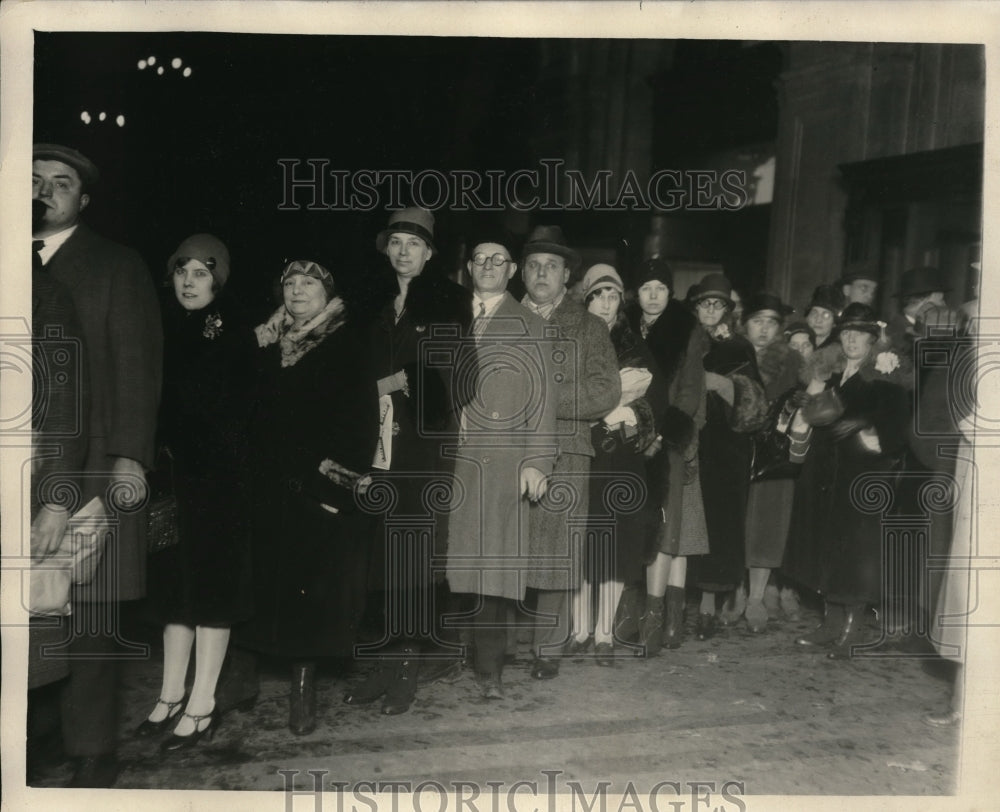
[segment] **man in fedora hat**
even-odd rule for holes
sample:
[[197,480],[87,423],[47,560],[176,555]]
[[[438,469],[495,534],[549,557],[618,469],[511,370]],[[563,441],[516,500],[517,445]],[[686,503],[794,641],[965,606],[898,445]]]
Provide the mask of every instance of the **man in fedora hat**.
[[135,509],[145,496],[145,471],[153,466],[155,428],[160,395],[162,344],[159,305],[148,269],[136,252],[101,237],[79,222],[99,175],[95,164],[76,150],[59,144],[36,144],[33,149],[32,179],[33,219],[33,264],[69,289],[81,324],[90,374],[88,443],[83,499],[100,494],[112,512],[117,523],[93,583],[73,589],[73,616],[93,620],[79,625],[69,644],[70,676],[62,695],[62,730],[66,754],[79,760],[72,786],[104,787],[113,785],[118,771],[116,756],[118,687],[118,665],[115,654],[121,630],[114,628],[118,602],[144,597],[146,558],[144,512]]
[[929,328],[955,326],[958,322],[958,315],[947,306],[944,294],[952,289],[936,267],[917,267],[904,272],[901,278],[899,291],[895,295],[899,303],[899,312],[890,319],[887,328],[887,335],[895,348],[913,358],[913,344],[916,339],[924,336]]
[[[593,452],[589,422],[602,418],[618,405],[621,392],[617,359],[606,325],[567,294],[567,284],[581,257],[568,245],[559,226],[537,226],[524,246],[523,278],[527,292],[521,304],[558,329],[558,344],[552,355],[558,360],[554,379],[558,381],[556,433],[559,450],[549,488],[549,497],[554,491],[573,494],[573,520],[584,521],[587,515],[588,475]],[[558,651],[569,635],[569,594],[579,586],[581,561],[580,534],[572,531],[569,512],[547,497],[530,508],[529,556],[537,559],[560,560],[558,567],[539,563],[528,571],[527,586],[537,590],[537,613],[532,645],[535,658],[531,674],[535,679],[551,679],[559,673]]]
[[845,301],[845,306],[852,303],[859,303],[874,306],[879,282],[877,272],[863,268],[856,268],[845,273],[841,280],[843,293]]

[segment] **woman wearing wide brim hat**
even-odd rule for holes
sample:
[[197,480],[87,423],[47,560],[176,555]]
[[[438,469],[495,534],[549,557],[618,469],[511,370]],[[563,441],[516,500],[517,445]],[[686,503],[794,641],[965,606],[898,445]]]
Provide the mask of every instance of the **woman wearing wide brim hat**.
[[910,417],[906,385],[911,373],[905,358],[877,343],[881,330],[874,309],[856,302],[845,309],[837,323],[838,346],[815,352],[805,365],[800,376],[808,394],[816,396],[815,406],[835,398],[834,407],[822,410],[807,402],[792,421],[792,431],[811,431],[809,446],[795,495],[783,571],[795,581],[823,596],[826,606],[824,621],[817,629],[796,639],[803,648],[832,647],[834,656],[849,656],[850,645],[862,641],[866,607],[880,604],[882,592],[882,514],[865,510],[857,497],[857,484],[870,476],[882,477],[896,467],[906,447]]
[[[710,342],[702,361],[706,386],[706,422],[699,435],[699,469],[710,549],[698,562],[696,581],[702,593],[697,632],[700,640],[714,636],[717,621],[734,624],[742,615],[744,594],[742,587],[745,564],[745,512],[748,489],[751,448],[750,434],[762,426],[767,416],[767,402],[757,367],[755,349],[744,337],[734,332],[728,317],[732,307],[731,284],[725,275],[714,273],[705,276],[689,293],[689,299]],[[722,611],[718,612],[717,597],[719,593],[732,595]]]
[[654,258],[642,262],[631,276],[637,299],[625,309],[632,331],[643,338],[663,376],[667,391],[667,406],[657,417],[660,447],[646,461],[646,476],[651,495],[662,512],[661,521],[655,525],[650,542],[650,561],[640,582],[626,584],[616,617],[616,638],[622,641],[638,641],[647,657],[657,654],[662,645],[674,650],[681,645],[684,635],[685,590],[688,557],[708,552],[708,540],[697,468],[698,431],[704,422],[705,382],[701,359],[710,341],[687,306],[673,297],[673,272],[666,260]]
[[[749,575],[748,594],[744,615],[750,632],[762,632],[766,626],[770,612],[782,608],[790,618],[797,618],[799,610],[797,594],[787,586],[779,592],[767,584],[772,572],[781,566],[791,511],[798,465],[787,470],[775,470],[760,474],[750,485],[746,513],[746,563]],[[802,356],[788,345],[782,331],[784,320],[794,310],[770,292],[758,292],[748,300],[744,316],[746,337],[754,347],[758,366],[768,403],[768,428],[774,430],[782,423],[787,423],[787,411],[794,394],[799,387],[799,371],[803,361]]]
[[[458,418],[465,399],[451,390],[452,371],[435,364],[423,347],[432,339],[436,349],[446,351],[450,340],[452,357],[458,358],[463,336],[468,336],[472,318],[472,292],[450,280],[434,259],[437,252],[434,214],[416,206],[391,213],[374,246],[387,260],[370,285],[379,292],[372,317],[364,328],[368,345],[368,366],[378,383],[382,426],[375,453],[375,484],[396,496],[390,514],[381,514],[374,534],[368,580],[371,596],[368,609],[376,616],[383,606],[401,607],[435,620],[432,607],[440,614],[448,610],[446,587],[435,584],[429,559],[443,553],[444,529],[432,528],[431,546],[417,550],[405,540],[426,534],[425,513],[424,491],[431,481],[448,481],[453,465],[440,448],[457,440]],[[402,636],[396,629],[382,628],[374,631],[388,642],[374,672],[344,696],[346,704],[366,704],[382,698],[382,713],[390,715],[406,712],[416,695],[418,671],[422,682],[438,668],[459,669],[458,659],[440,656],[420,661],[420,654],[434,649],[429,630],[416,629],[412,636]],[[438,639],[452,639],[454,630],[438,630]],[[379,618],[380,622],[395,623],[396,618]]]

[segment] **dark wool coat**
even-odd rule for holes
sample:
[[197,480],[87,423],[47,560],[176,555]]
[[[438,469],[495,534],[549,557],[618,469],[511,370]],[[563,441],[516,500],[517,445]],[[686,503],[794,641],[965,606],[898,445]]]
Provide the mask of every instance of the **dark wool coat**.
[[552,360],[543,339],[546,322],[515,301],[508,293],[486,325],[477,345],[469,341],[479,372],[476,396],[466,409],[465,426],[458,446],[444,451],[455,458],[455,487],[448,519],[448,580],[452,591],[481,594],[520,600],[525,597],[525,562],[519,567],[515,559],[525,554],[529,525],[529,500],[520,494],[520,472],[527,465],[550,475],[557,455],[556,420],[557,393]]
[[[90,380],[90,412],[83,502],[95,495],[104,496],[113,459],[121,456],[140,462],[147,470],[153,466],[155,429],[160,397],[162,353],[162,336],[158,301],[149,271],[137,252],[99,236],[81,224],[45,265],[45,270],[69,289],[81,325],[88,356]],[[131,600],[144,596],[146,569],[145,510],[118,514],[119,524],[92,584],[74,589],[78,600]]]
[[161,623],[182,623],[189,626],[230,626],[250,615],[250,529],[251,511],[248,432],[259,352],[253,330],[223,293],[201,311],[185,311],[171,292],[164,311],[165,350],[161,437],[172,459],[160,459],[170,479],[178,502],[179,544],[153,554],[150,563],[148,607]]
[[668,400],[667,386],[648,348],[623,317],[609,331],[620,369],[635,368],[648,370],[653,376],[644,395],[627,404],[636,413],[637,424],[634,437],[622,437],[621,430],[613,431],[601,420],[591,428],[595,455],[591,463],[589,505],[590,515],[584,553],[585,575],[592,584],[610,580],[631,583],[642,578],[644,568],[655,556],[658,545],[657,529],[660,523],[660,501],[649,490],[644,451],[658,434],[657,418],[665,412]]
[[[657,418],[663,439],[663,449],[647,463],[647,475],[651,491],[663,511],[659,548],[661,552],[672,555],[702,552],[701,546],[690,547],[685,543],[691,540],[682,534],[683,493],[688,461],[696,457],[698,425],[695,420],[703,411],[705,393],[704,372],[701,359],[707,349],[708,339],[693,313],[681,303],[671,299],[665,310],[651,327],[645,341],[661,373],[667,389],[667,406]],[[636,304],[626,310],[630,328],[639,336],[641,312]]]
[[556,426],[559,452],[546,497],[530,506],[529,554],[534,559],[557,559],[559,564],[544,566],[540,562],[529,571],[527,585],[539,589],[559,589],[576,588],[580,579],[582,546],[576,527],[585,525],[588,515],[590,458],[594,455],[591,439],[590,422],[601,418],[617,406],[622,391],[616,356],[605,324],[567,294],[549,317],[547,324],[558,331],[550,344],[554,359],[558,401]]
[[[325,331],[325,338],[291,366],[281,367],[280,346],[276,343],[264,348],[257,398],[258,404],[251,423],[254,519],[252,544],[253,560],[254,616],[239,635],[246,645],[270,653],[294,657],[349,656],[364,603],[364,574],[371,535],[370,518],[358,508],[352,488],[336,484],[318,470],[326,458],[360,475],[370,470],[377,435],[377,389],[367,364],[362,341],[349,325]],[[323,504],[338,510],[334,513],[324,509]]]
[[[878,603],[881,594],[882,512],[860,510],[860,505],[877,502],[882,488],[893,488],[893,472],[906,443],[909,413],[905,388],[886,379],[869,378],[860,371],[841,384],[839,372],[827,382],[827,388],[836,390],[844,406],[843,416],[829,427],[813,427],[808,454],[797,482],[783,572],[801,584],[821,593],[832,602],[847,604]],[[874,429],[882,451],[871,451],[862,444],[860,430]],[[857,480],[867,474],[876,474],[876,479]]]
[[704,370],[728,377],[734,384],[734,402],[731,407],[716,391],[708,392],[706,398],[706,422],[699,435],[699,472],[710,550],[698,563],[698,586],[709,591],[723,591],[735,588],[742,579],[745,562],[745,519],[749,484],[750,434],[762,426],[767,414],[767,404],[757,367],[756,354],[751,344],[741,336],[732,333],[728,338],[711,340],[711,345],[703,360]]
[[[35,518],[42,503],[57,505],[64,504],[64,497],[80,487],[80,474],[86,453],[86,433],[80,430],[87,425],[88,390],[87,357],[82,343],[81,330],[69,291],[47,273],[35,270],[32,275],[32,358],[36,388],[32,403],[31,519]],[[70,670],[66,658],[41,655],[42,646],[56,646],[66,639],[65,619],[31,619],[29,630],[28,686],[33,688],[54,682],[66,676]],[[29,544],[26,535],[22,543]]]
[[[376,479],[395,496],[376,527],[370,571],[370,586],[376,590],[409,588],[445,578],[446,529],[444,516],[446,504],[428,497],[450,487],[453,461],[442,454],[442,444],[455,444],[461,408],[474,390],[475,376],[455,374],[463,338],[468,336],[471,323],[471,292],[429,267],[410,282],[401,317],[396,321],[392,303],[399,290],[393,271],[378,275],[373,283],[382,293],[381,306],[365,329],[369,367],[376,380],[405,371],[409,391],[392,391],[393,427],[391,470],[375,472]],[[415,568],[389,566],[415,553]],[[387,582],[389,571],[405,574],[406,582]],[[436,556],[436,570],[431,572],[431,558]]]

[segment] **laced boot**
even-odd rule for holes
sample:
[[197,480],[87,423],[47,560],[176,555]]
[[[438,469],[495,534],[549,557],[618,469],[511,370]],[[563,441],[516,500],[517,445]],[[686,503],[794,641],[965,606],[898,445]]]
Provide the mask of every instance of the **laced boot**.
[[639,643],[642,648],[637,651],[637,656],[643,656],[649,658],[657,655],[662,647],[662,642],[664,619],[664,596],[646,595],[646,608],[640,619],[639,628]]
[[798,637],[795,641],[796,645],[804,647],[818,647],[833,644],[838,638],[843,630],[845,621],[845,607],[840,604],[826,603],[823,622],[811,632]]
[[668,586],[666,590],[666,620],[664,626],[662,639],[663,645],[670,649],[677,649],[682,643],[685,629],[684,625],[685,597],[684,587]]

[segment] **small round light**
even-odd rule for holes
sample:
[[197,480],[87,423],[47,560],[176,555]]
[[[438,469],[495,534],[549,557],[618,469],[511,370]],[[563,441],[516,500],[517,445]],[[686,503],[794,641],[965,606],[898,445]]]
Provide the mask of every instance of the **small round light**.
[[140,70],[144,70],[147,66],[147,61],[144,59],[142,59],[138,61],[138,69]]
[[82,111],[80,117],[83,122],[88,125],[91,121],[91,117],[88,111]]
[[125,123],[125,119],[124,115],[120,114],[116,117],[116,122],[119,127],[124,127]]
[[151,55],[152,56],[149,56],[147,60],[146,60],[149,66],[154,66],[156,63],[156,57]]
[[164,68],[161,66],[157,68],[157,74],[159,75],[163,75],[164,73]]
[[101,122],[105,121],[107,117],[106,112],[102,111],[99,115],[98,117]]
[[182,64],[181,58],[176,57],[171,60],[171,67],[175,69],[179,69]]
[[192,74],[192,69],[189,67],[185,67],[182,75],[185,77],[190,77]]

